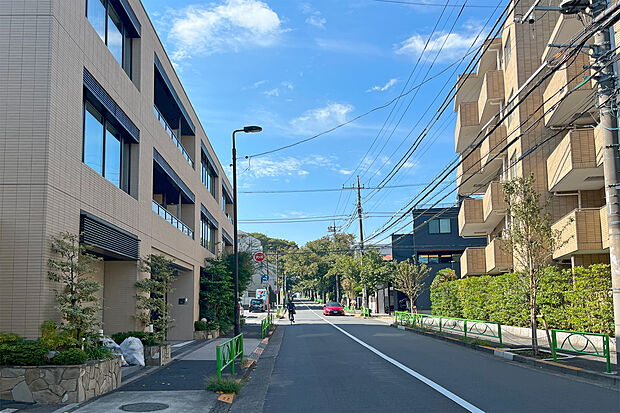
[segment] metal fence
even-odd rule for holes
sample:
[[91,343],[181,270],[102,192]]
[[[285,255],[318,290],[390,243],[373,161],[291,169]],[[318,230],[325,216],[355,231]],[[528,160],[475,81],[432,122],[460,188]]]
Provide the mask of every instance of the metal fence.
[[221,371],[229,365],[231,365],[231,373],[235,375],[235,358],[240,357],[243,363],[243,334],[240,334],[226,341],[220,345],[216,346],[217,375],[218,379],[221,379]]
[[261,322],[261,338],[265,338],[266,337],[269,330],[273,324],[273,316],[274,315],[270,314],[268,316],[264,318]]
[[[610,355],[609,336],[604,334],[553,329],[551,330],[552,338],[552,351],[554,361],[557,361],[557,350],[576,354],[580,354],[604,358],[606,359],[606,369],[607,373],[611,373],[611,364]],[[598,349],[594,341],[601,341],[602,350]],[[565,336],[558,345],[558,333]]]

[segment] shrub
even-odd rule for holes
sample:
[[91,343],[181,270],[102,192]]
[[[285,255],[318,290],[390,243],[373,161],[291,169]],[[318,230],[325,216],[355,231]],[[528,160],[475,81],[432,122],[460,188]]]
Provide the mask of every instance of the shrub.
[[18,334],[12,333],[0,333],[0,345],[7,344],[15,343],[23,341]]
[[109,359],[114,357],[113,353],[107,348],[103,346],[95,346],[84,349],[88,360],[102,360]]
[[36,366],[48,364],[47,355],[50,349],[39,342],[18,342],[0,345],[0,364],[4,365],[19,366]]
[[613,305],[611,291],[611,274],[609,265],[597,264],[587,268],[575,267],[574,287],[567,291],[566,296],[567,305],[566,312],[570,329],[608,334],[613,336],[614,330]]
[[448,281],[435,284],[434,280],[435,287],[431,287],[432,314],[450,317],[462,317],[461,303],[460,303],[457,295],[458,287],[458,281]]
[[241,386],[237,381],[224,379],[212,378],[207,380],[207,387],[206,385],[207,390],[215,392],[230,393],[239,393]]
[[195,331],[206,331],[217,330],[218,328],[218,323],[214,321],[195,321],[194,325],[195,329]]
[[58,331],[58,327],[54,321],[48,320],[43,322],[40,328],[42,334],[40,341],[42,344],[52,350],[60,350],[74,347],[78,347],[78,341],[74,338],[74,334],[70,331],[67,330],[63,331]]
[[[572,274],[570,269],[561,271],[556,267],[549,267],[542,270],[542,274],[539,278],[539,282],[537,296],[537,301],[539,312],[543,314],[549,328],[558,328],[565,329],[569,327],[567,308],[566,292],[572,289]],[[539,328],[543,328],[542,323],[539,323]]]
[[461,279],[458,285],[457,296],[461,305],[463,318],[481,320],[489,320],[489,312],[486,306],[488,301],[488,287],[491,277],[489,276],[481,276],[479,277],[470,277]]
[[489,314],[489,321],[498,322],[502,324],[514,326],[525,327],[529,326],[529,319],[528,300],[526,291],[521,288],[516,274],[505,274],[491,277],[487,291],[487,307]]
[[85,351],[81,349],[77,348],[71,348],[59,351],[51,360],[52,364],[61,365],[74,365],[83,364],[87,361],[88,357]]
[[120,345],[126,338],[130,337],[134,337],[140,339],[144,345],[156,345],[161,343],[157,336],[151,333],[146,332],[134,331],[128,332],[119,332],[111,335],[111,337],[116,343]]

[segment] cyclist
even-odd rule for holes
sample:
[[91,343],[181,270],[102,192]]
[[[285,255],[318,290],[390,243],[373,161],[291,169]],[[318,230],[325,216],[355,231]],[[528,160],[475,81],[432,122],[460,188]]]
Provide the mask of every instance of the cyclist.
[[294,323],[294,314],[296,313],[295,306],[291,298],[287,304],[287,310],[289,314],[289,318],[291,322],[291,324]]

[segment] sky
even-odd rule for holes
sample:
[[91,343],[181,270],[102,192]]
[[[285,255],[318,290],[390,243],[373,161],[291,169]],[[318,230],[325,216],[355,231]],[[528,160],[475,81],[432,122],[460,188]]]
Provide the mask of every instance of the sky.
[[[454,130],[456,119],[452,104],[427,133],[410,158],[398,162],[420,136],[471,57],[471,49],[479,46],[506,3],[489,0],[485,3],[456,1],[424,0],[425,6],[373,0],[304,1],[282,0],[235,0],[195,1],[142,0],[214,149],[231,178],[231,131],[247,125],[261,125],[262,134],[237,134],[239,196],[239,228],[247,232],[260,232],[302,244],[328,234],[327,229],[335,223],[338,230],[360,235],[356,214],[357,191],[348,189],[356,184],[357,175],[365,188],[376,188],[396,164],[401,166],[383,190],[361,189],[364,217],[364,235],[371,243],[384,242],[389,233],[377,233],[387,219],[414,198],[454,157]],[[442,195],[424,201],[434,203],[455,188],[449,181]],[[255,156],[328,132],[298,145],[259,156]],[[405,221],[392,229],[400,233],[412,231]],[[450,194],[441,204],[455,202],[455,194]],[[280,192],[328,189],[320,192]]]

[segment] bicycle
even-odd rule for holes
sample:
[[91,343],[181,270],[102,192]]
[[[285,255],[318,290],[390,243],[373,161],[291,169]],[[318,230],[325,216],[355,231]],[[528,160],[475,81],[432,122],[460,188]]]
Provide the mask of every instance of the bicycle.
[[291,326],[295,321],[294,320],[294,312],[289,311],[289,318]]

